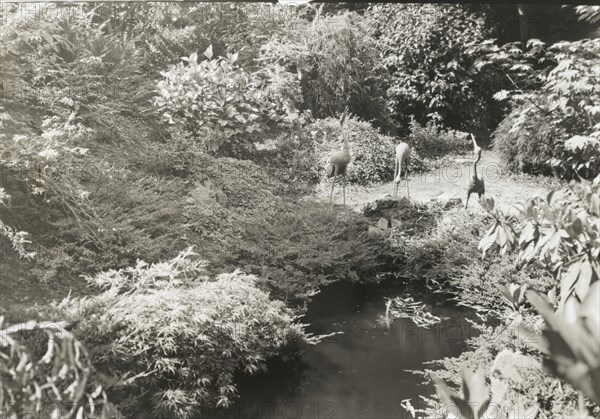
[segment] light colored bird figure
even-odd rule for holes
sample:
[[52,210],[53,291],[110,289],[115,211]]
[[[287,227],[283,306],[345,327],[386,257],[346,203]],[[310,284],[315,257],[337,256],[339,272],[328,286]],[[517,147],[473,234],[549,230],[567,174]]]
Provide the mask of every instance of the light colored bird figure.
[[474,148],[474,152],[475,154],[479,154],[482,150],[482,149],[477,143],[475,138],[472,133],[470,134],[473,144]]
[[347,105],[340,119],[340,124],[342,128],[342,136],[343,144],[341,149],[333,154],[330,159],[329,164],[328,178],[333,178],[331,187],[330,198],[330,205],[332,202],[332,195],[337,176],[341,175],[343,183],[343,202],[345,206],[345,188],[347,167],[351,160],[351,156],[348,144],[344,130],[344,124],[348,111]]
[[476,146],[477,147],[476,152],[478,156],[475,162],[473,167],[474,171],[473,176],[468,185],[467,198],[465,205],[465,209],[467,209],[469,198],[472,193],[477,193],[479,198],[485,194],[485,187],[483,178],[478,178],[477,173],[477,165],[481,158],[482,151],[480,147]]
[[394,186],[394,196],[397,196],[399,184],[401,179],[402,168],[404,168],[404,177],[406,181],[407,190],[407,194],[410,199],[408,180],[408,166],[410,162],[410,158],[411,150],[409,145],[405,142],[401,142],[396,146],[395,155],[395,163]]

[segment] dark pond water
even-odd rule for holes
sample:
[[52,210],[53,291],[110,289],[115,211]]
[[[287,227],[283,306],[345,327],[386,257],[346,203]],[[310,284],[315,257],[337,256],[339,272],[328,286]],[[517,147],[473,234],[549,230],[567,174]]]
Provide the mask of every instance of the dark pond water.
[[[477,333],[465,319],[465,311],[452,306],[432,307],[433,314],[444,319],[441,323],[428,329],[417,328],[409,319],[396,319],[389,329],[381,326],[377,320],[385,311],[385,297],[403,295],[386,285],[337,283],[326,288],[313,299],[303,323],[311,323],[311,332],[321,334],[340,331],[344,334],[334,336],[315,346],[309,348],[300,362],[271,362],[267,373],[238,380],[240,397],[235,406],[220,412],[220,418],[243,419],[288,419],[405,418],[410,416],[401,406],[402,399],[410,399],[414,407],[421,407],[419,395],[432,395],[434,387],[421,385],[423,378],[406,370],[419,370],[425,367],[424,362],[458,355],[466,349],[465,339]],[[435,299],[443,298],[436,294]]]

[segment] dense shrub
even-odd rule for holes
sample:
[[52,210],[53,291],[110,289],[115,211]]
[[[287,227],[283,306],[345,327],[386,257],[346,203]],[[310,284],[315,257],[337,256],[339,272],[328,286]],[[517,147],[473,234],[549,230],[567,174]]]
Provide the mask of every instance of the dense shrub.
[[[520,209],[520,218],[507,216],[497,209],[492,198],[486,198],[482,204],[492,219],[492,224],[478,245],[484,256],[491,250],[499,248],[501,256],[514,249],[518,250],[517,265],[540,266],[552,274],[541,290],[526,291],[532,283],[527,280],[498,287],[506,307],[500,327],[479,328],[485,333],[477,339],[474,352],[465,353],[460,358],[443,361],[450,369],[442,373],[457,383],[457,370],[472,369],[474,360],[477,367],[486,369],[495,356],[491,369],[492,397],[502,410],[507,410],[516,404],[528,404],[541,409],[544,416],[576,417],[592,417],[600,412],[600,381],[597,373],[600,354],[598,348],[600,343],[598,305],[600,294],[600,267],[598,263],[598,217],[600,213],[600,175],[594,181],[575,184],[568,190],[550,192],[546,198],[530,198]],[[541,369],[542,361],[547,370],[567,383],[557,398],[550,390],[556,380]],[[442,381],[433,376],[440,397],[447,402],[450,391]],[[464,380],[463,391],[467,398],[476,381]],[[484,386],[485,374],[480,370],[477,380]],[[458,399],[449,403],[460,406]],[[534,312],[526,302],[533,306]]]
[[441,215],[437,222],[433,221],[434,229],[424,234],[409,235],[401,229],[390,237],[391,251],[401,263],[399,274],[404,277],[418,281],[425,279],[428,283],[432,281],[446,285],[449,280],[459,278],[463,273],[466,267],[477,261],[479,257],[476,247],[478,235],[483,226],[480,219],[473,218],[461,211],[454,211],[445,215]]
[[[584,121],[575,115],[567,115],[558,120],[529,106],[525,105],[514,110],[502,121],[493,134],[494,149],[497,150],[503,164],[510,172],[549,175],[553,174],[555,168],[569,178],[577,171],[565,164],[574,154],[564,149],[564,142],[571,133],[579,132],[586,127]],[[596,155],[594,151],[590,151],[589,158]],[[585,158],[576,163],[588,163]]]
[[548,161],[556,156],[557,151],[556,137],[565,137],[569,131],[577,129],[577,125],[581,126],[576,119],[562,120],[562,126],[557,127],[551,120],[540,113],[530,111],[524,119],[518,130],[514,130],[513,126],[522,113],[523,108],[518,108],[510,113],[495,130],[493,137],[494,148],[498,153],[504,165],[509,171],[517,173],[539,174],[548,175],[552,174],[552,168]]
[[[235,224],[246,216],[262,219],[276,207],[275,201],[291,188],[263,167],[251,161],[211,157],[197,148],[189,135],[177,130],[166,132],[148,121],[127,117],[117,116],[109,120],[90,120],[93,129],[82,137],[70,128],[63,131],[60,125],[50,124],[48,131],[54,135],[31,136],[26,150],[7,146],[3,149],[5,160],[3,179],[6,190],[11,192],[13,205],[0,207],[1,217],[11,235],[26,228],[31,233],[32,249],[38,250],[37,268],[30,270],[42,279],[66,277],[112,268],[121,268],[132,265],[138,257],[153,262],[172,256],[187,245],[198,244],[209,246],[208,240],[218,243],[241,229]],[[91,147],[85,154],[64,152],[63,147],[73,150],[78,144]],[[57,151],[58,155],[49,160],[37,154],[48,149]],[[16,237],[24,240],[26,236],[22,234]]]
[[[85,208],[93,208],[93,215],[86,219],[77,219],[78,215],[68,214],[53,220],[47,219],[56,230],[52,237],[35,237],[49,248],[43,258],[47,277],[59,273],[88,273],[110,267],[124,267],[133,263],[140,255],[153,262],[180,249],[179,239],[184,233],[181,196],[184,188],[174,188],[174,183],[163,179],[124,172],[116,173],[107,169],[105,183],[99,182],[103,176],[96,177],[97,183],[87,184],[91,199],[85,203]],[[110,179],[111,171],[115,177]]]
[[93,284],[106,290],[96,297],[64,301],[58,308],[65,311],[70,319],[78,321],[74,332],[90,347],[94,364],[105,373],[115,377],[127,376],[132,378],[125,394],[138,398],[134,401],[119,394],[120,406],[128,417],[146,417],[149,409],[154,416],[186,418],[197,417],[201,409],[221,405],[226,406],[234,399],[236,392],[232,379],[238,368],[249,374],[264,369],[266,359],[279,353],[286,346],[307,341],[301,325],[293,324],[293,314],[280,302],[271,301],[268,295],[255,287],[256,277],[242,274],[238,271],[209,279],[205,275],[205,262],[195,259],[189,250],[166,262],[149,265],[139,260],[135,267],[119,271],[108,271],[87,278]]
[[263,89],[265,81],[256,73],[249,73],[236,65],[237,54],[229,54],[225,57],[213,58],[212,46],[204,54],[208,60],[198,62],[198,55],[194,53],[184,59],[186,65],[182,62],[161,73],[164,79],[158,82],[158,95],[154,100],[157,110],[169,124],[177,125],[195,135],[197,141],[209,151],[232,155],[243,155],[248,149],[252,149],[253,134],[262,132],[266,129],[268,121],[276,121],[279,115],[287,111],[287,94],[282,94],[281,88],[293,89],[292,83],[276,83]]
[[473,149],[472,141],[468,133],[450,130],[446,130],[434,122],[430,121],[423,127],[412,118],[410,125],[410,133],[408,137],[408,141],[419,156],[424,158],[433,159],[447,156],[451,154],[458,154],[465,153]]
[[469,69],[476,58],[469,49],[485,39],[486,35],[483,18],[459,6],[451,5],[376,4],[371,6],[367,15],[371,33],[377,42],[377,49],[383,57],[378,64],[389,73],[389,86],[387,90],[387,106],[396,120],[401,121],[401,126],[406,127],[409,121],[408,116],[413,115],[421,124],[432,119],[457,129],[484,128],[479,126],[478,114],[485,115],[487,108],[486,100]]
[[521,269],[516,267],[516,261],[510,258],[497,256],[487,261],[476,260],[465,266],[462,274],[451,279],[449,286],[451,291],[457,295],[457,301],[462,305],[474,308],[483,314],[500,318],[505,309],[505,304],[498,289],[492,285],[499,284],[507,286],[512,283],[521,284],[528,284],[528,288],[537,291],[546,292],[553,287],[553,277],[539,265],[535,265]]
[[181,129],[174,128],[170,130],[170,135],[163,138],[158,138],[147,141],[145,153],[132,156],[132,164],[138,166],[149,173],[160,176],[176,176],[184,178],[192,176],[201,169],[200,163],[202,160],[203,151],[200,145],[196,142],[191,134]]
[[131,38],[112,33],[106,35],[102,25],[95,21],[95,8],[82,4],[69,6],[68,14],[62,5],[47,4],[25,14],[17,5],[6,9],[7,23],[0,34],[4,47],[1,53],[2,73],[6,74],[5,85],[7,103],[11,105],[9,113],[20,110],[12,106],[24,106],[24,115],[31,115],[37,111],[52,115],[60,115],[65,119],[74,112],[83,117],[91,113],[113,114],[122,111],[141,114],[149,109],[147,100],[152,95],[150,81],[140,76],[140,54]]
[[309,131],[306,127],[308,123],[303,126],[299,127],[291,132],[286,132],[279,135],[271,141],[264,144],[261,153],[266,166],[272,170],[276,170],[280,179],[302,191],[307,192],[312,189],[315,184],[318,183],[322,174],[322,169],[315,164],[317,158],[315,154],[314,146],[317,136],[317,131]]
[[[596,39],[573,42],[561,42],[547,48],[547,53],[536,60],[557,63],[539,72],[534,69],[534,63],[522,62],[521,56],[532,57],[533,53],[521,54],[508,58],[501,50],[491,54],[491,61],[502,67],[509,65],[543,82],[541,88],[532,92],[525,92],[516,84],[511,92],[502,90],[496,97],[501,100],[511,96],[513,100],[513,111],[499,126],[494,134],[496,146],[508,168],[514,171],[549,174],[554,169],[565,178],[582,178],[592,179],[598,174],[600,153],[597,147],[583,148],[570,148],[566,142],[576,136],[590,137],[597,139],[600,135],[598,129],[600,115],[598,83],[600,76],[598,72],[595,58],[600,48],[600,42]],[[529,43],[530,49],[541,49],[544,45],[538,41]]]
[[244,220],[240,226],[241,237],[233,238],[226,243],[221,256],[228,266],[235,262],[248,273],[256,274],[260,278],[259,282],[273,293],[275,297],[296,302],[303,302],[321,286],[339,280],[367,280],[375,275],[377,264],[377,249],[369,244],[366,237],[368,221],[353,212],[339,212],[327,205],[308,201],[278,205],[276,214],[266,219],[261,219],[257,216]]
[[[168,151],[169,147],[163,147],[160,156],[152,153],[159,150],[147,136],[151,128],[137,126],[138,130],[122,130],[127,124],[137,127],[131,118],[117,118],[115,124],[107,127],[103,134],[98,126],[94,130],[84,129],[79,122],[69,121],[62,125],[50,119],[41,136],[30,136],[24,147],[22,141],[5,144],[3,167],[7,186],[12,192],[15,210],[6,207],[7,219],[17,226],[28,226],[36,248],[42,250],[38,256],[39,267],[38,274],[47,279],[63,274],[67,276],[127,266],[140,257],[153,261],[182,249],[175,243],[184,233],[182,211],[187,187],[181,182],[165,177],[162,169],[150,168],[144,161],[140,168],[149,170],[150,174],[134,169],[141,156],[147,156],[148,162],[163,158],[159,165],[165,166],[172,172],[178,169],[172,164],[179,164]],[[188,169],[194,154],[181,150],[179,154]]]
[[385,72],[377,68],[378,56],[374,41],[362,19],[354,14],[348,13],[326,16],[317,11],[312,21],[301,21],[289,28],[284,35],[274,37],[261,48],[261,57],[265,64],[274,68],[281,67],[285,71],[300,77],[302,101],[296,105],[299,109],[310,110],[316,118],[325,118],[335,116],[346,104],[350,107],[350,112],[387,130],[392,129],[394,124],[390,121],[382,98],[385,92]]

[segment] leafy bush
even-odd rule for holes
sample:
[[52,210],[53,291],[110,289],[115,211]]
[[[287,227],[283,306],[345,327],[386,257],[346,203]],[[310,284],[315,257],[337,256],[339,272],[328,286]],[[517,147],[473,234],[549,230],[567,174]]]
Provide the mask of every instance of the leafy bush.
[[486,35],[483,18],[467,11],[460,6],[444,5],[377,4],[370,7],[367,15],[372,35],[377,39],[377,50],[383,55],[379,65],[389,72],[389,86],[387,90],[387,105],[392,114],[404,127],[408,125],[408,117],[412,115],[422,124],[431,119],[437,122],[444,121],[445,125],[463,129],[478,125],[477,115],[486,113],[485,95],[475,92],[478,88],[470,69],[476,57],[471,52],[470,48],[482,42]]
[[600,173],[600,139],[586,136],[580,136],[576,135],[565,141],[563,145],[558,148],[559,152],[554,153],[559,156],[548,160],[548,163],[552,165],[558,172],[561,177],[571,177],[575,176],[584,179],[591,179],[596,175]]
[[319,8],[312,21],[300,21],[286,31],[286,34],[269,40],[261,49],[261,58],[267,66],[276,68],[280,67],[287,72],[300,77],[302,100],[297,105],[299,109],[310,110],[316,118],[325,118],[335,116],[346,104],[350,107],[350,112],[387,130],[393,128],[393,122],[389,120],[384,102],[380,98],[384,97],[385,83],[385,73],[376,66],[379,59],[374,42],[361,18],[351,13],[323,16]]
[[402,228],[395,230],[388,240],[388,246],[386,250],[395,261],[398,276],[415,282],[425,281],[429,286],[455,296],[454,299],[461,305],[473,308],[483,316],[501,317],[505,307],[498,289],[494,285],[498,284],[508,286],[510,282],[527,283],[531,289],[545,292],[553,286],[552,276],[536,264],[523,268],[517,268],[514,261],[504,257],[497,256],[483,261],[476,250],[476,246],[485,227],[485,218],[466,214],[462,209],[442,212],[440,208],[426,206],[421,212],[409,213],[405,211],[402,215]]
[[[572,118],[562,120],[562,127],[558,127],[549,119],[542,114],[532,111],[523,114],[523,108],[518,108],[511,112],[499,125],[493,135],[494,148],[498,153],[505,168],[512,172],[519,172],[537,175],[549,175],[553,173],[552,168],[548,161],[557,155],[556,138],[566,136],[568,132],[577,129],[578,122]],[[515,123],[519,118],[524,119],[518,130],[514,129]]]
[[0,381],[0,409],[10,417],[30,418],[44,416],[66,419],[75,417],[84,418],[112,418],[112,408],[102,384],[92,364],[88,350],[71,333],[64,329],[65,323],[41,322],[31,321],[6,327],[3,317],[0,317],[0,373],[3,377]]
[[196,52],[184,59],[188,65],[181,63],[171,67],[169,71],[161,73],[165,79],[158,82],[158,95],[153,102],[168,123],[178,125],[195,135],[199,142],[210,151],[215,152],[219,151],[238,155],[250,147],[253,133],[261,132],[267,128],[266,124],[271,117],[274,121],[285,104],[274,99],[286,100],[280,95],[274,94],[262,88],[263,83],[258,74],[250,74],[236,66],[237,54],[232,54],[212,60],[213,55],[211,46],[204,54],[209,59],[199,63]]
[[[206,147],[213,152],[217,150],[232,137],[246,132],[250,133],[262,130],[259,121],[262,111],[258,93],[256,80],[252,80],[244,71],[233,67],[238,57],[233,55],[212,60],[212,47],[204,53],[209,60],[198,63],[198,55],[194,53],[184,60],[187,64],[181,62],[162,74],[165,79],[158,82],[158,95],[155,99],[155,105],[166,121],[172,124],[177,124],[198,136]],[[213,137],[218,128],[223,128],[223,141]]]
[[[480,216],[473,217],[460,210],[438,213],[431,209],[438,217],[433,220],[432,230],[421,231],[416,235],[409,235],[404,227],[394,230],[389,239],[389,252],[396,257],[397,276],[417,282],[423,281],[432,288],[449,292],[459,304],[474,308],[479,315],[497,325],[498,318],[504,322],[501,326],[475,326],[478,336],[469,340],[470,350],[455,358],[449,358],[433,363],[443,369],[425,371],[459,386],[463,382],[463,370],[482,369],[491,380],[491,397],[497,411],[503,418],[512,409],[518,407],[522,415],[526,408],[542,400],[540,408],[546,415],[561,416],[572,413],[577,404],[577,393],[569,386],[565,386],[563,392],[555,392],[556,380],[546,374],[541,367],[541,359],[516,330],[518,325],[533,322],[532,316],[522,306],[522,299],[516,299],[510,303],[501,289],[514,290],[513,281],[535,290],[545,292],[553,286],[554,280],[539,264],[523,267],[515,266],[515,261],[499,254],[483,260],[475,250],[489,218]],[[464,397],[458,395],[451,401],[445,398],[451,391],[441,380],[436,379],[441,402],[428,400],[421,412],[436,416],[446,416],[449,411],[456,412],[466,406],[453,404]],[[464,398],[481,396],[489,398],[487,385],[476,385],[470,377],[463,386],[470,386]],[[520,363],[523,367],[516,370],[506,362]],[[519,360],[506,361],[508,351]],[[462,417],[483,417],[471,414]]]
[[433,159],[447,156],[451,154],[456,154],[465,153],[473,149],[472,141],[470,137],[467,133],[450,130],[445,130],[434,122],[430,121],[423,127],[413,119],[411,119],[410,126],[410,133],[408,137],[408,141],[419,156],[424,158]]
[[516,266],[515,261],[507,257],[496,256],[486,261],[476,260],[464,267],[462,274],[451,278],[449,286],[452,293],[456,294],[456,298],[460,305],[474,308],[478,313],[490,318],[501,318],[505,316],[506,305],[496,285],[509,286],[513,283],[520,284],[527,284],[528,289],[544,292],[548,292],[553,286],[553,277],[538,264],[521,268]]
[[[494,200],[486,197],[484,206],[493,219],[492,226],[481,240],[479,246],[485,256],[490,249],[497,248],[504,254],[514,248],[518,249],[519,264],[537,262],[553,274],[557,285],[544,296],[530,291],[526,293],[527,282],[499,288],[506,302],[512,309],[512,315],[505,317],[499,336],[506,333],[510,326],[518,326],[519,334],[500,341],[501,345],[512,349],[519,346],[538,350],[545,355],[544,364],[554,375],[563,379],[578,390],[579,394],[567,387],[568,398],[557,406],[552,402],[556,399],[546,393],[548,386],[543,387],[544,392],[538,392],[536,382],[549,381],[543,374],[536,359],[540,356],[534,352],[532,357],[523,357],[511,351],[497,351],[492,372],[505,371],[499,375],[504,382],[503,388],[492,388],[495,397],[505,405],[509,399],[517,397],[537,407],[537,400],[543,400],[542,411],[553,416],[566,416],[575,414],[579,417],[590,418],[589,408],[593,406],[594,414],[598,415],[600,399],[600,378],[597,373],[600,362],[600,343],[598,301],[600,294],[600,276],[598,232],[600,209],[600,176],[591,183],[587,182],[573,187],[553,201],[554,191],[545,200],[538,198],[530,199],[522,206],[520,222],[512,217],[508,217],[494,208]],[[443,381],[433,377],[442,400],[464,409]],[[530,309],[524,306],[524,296],[546,323],[542,329]],[[482,341],[489,345],[489,331]],[[473,388],[464,389],[467,399]],[[487,389],[477,394],[488,397]],[[502,363],[509,362],[512,366],[508,370]],[[466,387],[476,384],[465,382]],[[507,385],[511,391],[505,394]],[[482,417],[481,411],[474,417]],[[520,368],[513,367],[522,363]]]
[[514,248],[519,250],[518,259],[520,263],[529,263],[536,260],[541,263],[560,280],[558,287],[560,291],[559,303],[562,308],[569,298],[582,300],[588,292],[590,285],[600,280],[600,264],[598,260],[600,245],[598,241],[600,225],[600,175],[593,183],[587,182],[580,185],[575,185],[569,190],[564,191],[553,201],[554,192],[550,193],[545,200],[538,198],[528,200],[521,209],[522,225],[517,227],[515,222],[494,208],[493,198],[485,199],[485,207],[494,218],[495,222],[481,241],[480,247],[484,253],[490,249],[497,248],[504,252]]
[[195,258],[189,249],[169,261],[150,265],[139,261],[135,267],[117,271],[111,270],[86,279],[105,290],[97,297],[66,300],[58,307],[77,323],[74,333],[82,338],[91,351],[94,364],[105,373],[118,377],[135,375],[135,379],[126,390],[130,396],[138,397],[134,403],[120,395],[120,406],[128,417],[144,417],[150,409],[153,416],[188,418],[197,416],[202,408],[228,405],[236,395],[233,377],[238,368],[249,374],[264,369],[267,358],[278,354],[288,345],[311,341],[282,302],[273,301],[255,286],[257,278],[237,271],[209,279],[204,275],[206,263]]
[[[600,50],[600,43],[597,39],[572,42],[561,42],[549,47],[546,53],[537,58],[537,62],[556,62],[555,66],[546,66],[542,72],[535,69],[535,62],[531,63],[520,58],[522,56],[530,58],[537,53],[529,51],[525,54],[517,54],[509,57],[501,50],[493,52],[490,56],[490,61],[501,67],[510,66],[543,82],[543,86],[538,90],[526,92],[515,83],[512,91],[499,91],[497,98],[501,100],[512,97],[514,104],[514,109],[498,128],[494,134],[496,146],[509,169],[535,173],[550,173],[554,167],[565,178],[594,178],[598,173],[597,161],[600,157],[597,147],[573,149],[565,147],[566,141],[576,136],[585,136],[599,139],[600,115],[598,81],[600,77],[597,69],[595,58]],[[543,43],[536,41],[528,43],[530,49],[543,48]]]
[[[526,339],[519,339],[516,328],[503,326],[498,327],[488,326],[477,326],[481,334],[468,340],[469,346],[472,350],[465,352],[456,358],[449,358],[433,363],[443,369],[425,370],[457,386],[462,384],[463,371],[477,369],[487,377],[492,386],[479,386],[471,390],[487,395],[490,391],[494,404],[490,407],[496,410],[494,417],[505,417],[513,408],[518,408],[520,414],[515,417],[533,417],[525,413],[531,406],[535,406],[548,417],[566,417],[576,411],[577,401],[577,393],[570,385],[559,385],[556,379],[548,375],[541,366],[540,360],[527,344]],[[443,415],[443,412],[458,411],[453,404],[434,402],[430,400],[429,414],[435,412],[436,416]],[[515,368],[516,364],[521,364],[520,368]]]

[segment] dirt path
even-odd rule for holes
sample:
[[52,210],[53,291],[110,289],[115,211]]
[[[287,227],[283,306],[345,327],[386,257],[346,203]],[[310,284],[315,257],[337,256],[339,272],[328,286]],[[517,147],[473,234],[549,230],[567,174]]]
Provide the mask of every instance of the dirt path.
[[[525,176],[517,177],[509,175],[503,171],[497,155],[494,151],[485,151],[477,169],[479,177],[484,178],[487,196],[492,196],[500,208],[507,212],[514,212],[514,205],[536,196],[545,196],[557,181],[553,179]],[[465,203],[467,186],[473,174],[472,162],[475,158],[469,155],[462,158],[457,158],[453,164],[426,173],[409,176],[410,198],[420,202],[428,202],[442,194],[446,194],[451,198],[460,198]],[[366,186],[346,185],[346,203],[357,211],[361,211],[367,202],[382,198],[392,193],[393,182]],[[318,197],[324,200],[328,200],[330,188],[329,183],[319,186],[317,192]],[[468,208],[475,212],[482,211],[476,194],[472,194]],[[336,185],[334,192],[334,204],[342,204],[342,192],[341,185]],[[406,196],[406,185],[403,180],[399,188],[398,196]]]

